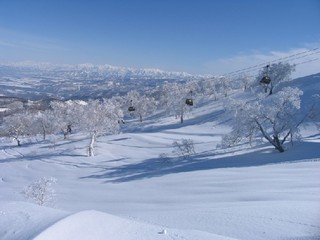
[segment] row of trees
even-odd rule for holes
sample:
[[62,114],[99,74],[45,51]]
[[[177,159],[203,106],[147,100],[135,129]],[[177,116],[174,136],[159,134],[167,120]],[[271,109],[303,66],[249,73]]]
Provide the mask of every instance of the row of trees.
[[[218,78],[214,79],[206,79],[199,81],[192,81],[185,83],[168,82],[154,89],[131,90],[124,96],[116,96],[109,99],[105,99],[91,100],[86,102],[78,100],[60,101],[51,101],[49,109],[44,110],[21,111],[4,118],[1,126],[1,130],[2,135],[12,137],[16,141],[18,146],[20,146],[22,137],[42,134],[44,140],[48,134],[63,134],[64,138],[67,138],[71,131],[79,131],[87,133],[90,137],[90,143],[88,147],[88,155],[93,156],[96,137],[102,134],[113,134],[119,132],[124,116],[138,118],[141,123],[146,116],[150,115],[156,110],[165,112],[169,115],[179,118],[181,123],[183,123],[184,117],[192,108],[186,104],[186,98],[190,98],[196,96],[198,101],[202,98],[213,98],[216,100],[221,96],[227,96],[229,91],[231,91],[231,81],[226,78]],[[128,107],[132,105],[136,111],[128,112]]]
[[44,141],[48,134],[58,134],[63,133],[65,139],[71,133],[72,129],[80,130],[89,134],[91,139],[91,140],[88,150],[89,156],[94,156],[94,141],[99,134],[115,134],[119,129],[118,120],[123,117],[123,113],[114,102],[107,100],[100,101],[94,100],[88,102],[78,101],[69,101],[65,102],[57,101],[51,102],[51,108],[44,111],[40,111],[24,112],[12,115],[5,118],[2,126],[4,134],[14,138],[20,147],[21,141],[21,137],[33,135],[42,134]]

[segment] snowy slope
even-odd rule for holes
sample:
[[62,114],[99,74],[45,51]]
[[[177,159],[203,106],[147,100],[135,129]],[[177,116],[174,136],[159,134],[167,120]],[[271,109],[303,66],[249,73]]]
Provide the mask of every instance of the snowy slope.
[[[86,154],[89,138],[77,132],[67,140],[62,140],[63,136],[57,136],[49,141],[24,143],[21,147],[17,147],[10,139],[2,139],[0,145],[0,239],[8,240],[23,239],[109,239],[117,240],[138,239],[241,239],[252,240],[267,239],[276,240],[280,239],[309,240],[320,239],[320,135],[319,130],[309,123],[301,131],[303,139],[292,146],[288,145],[289,150],[280,154],[267,144],[252,147],[245,145],[225,150],[217,148],[222,135],[230,130],[227,120],[222,116],[221,102],[213,102],[195,109],[186,117],[184,124],[180,124],[178,119],[166,117],[148,119],[142,124],[135,120],[128,121],[121,134],[97,138],[96,157],[88,158]],[[42,177],[53,177],[58,180],[54,187],[57,193],[55,205],[51,207],[40,207],[26,201],[21,193],[22,188]],[[185,159],[178,158],[172,152],[172,142],[183,138],[193,140],[196,153]],[[317,89],[319,83],[313,79],[313,87],[308,84],[308,89]],[[166,158],[160,157],[161,154],[167,154]]]
[[36,233],[40,232],[49,227],[56,222],[65,217],[69,214],[68,212],[56,209],[44,207],[41,207],[37,205],[25,202],[7,201],[0,201],[0,239],[32,239]]

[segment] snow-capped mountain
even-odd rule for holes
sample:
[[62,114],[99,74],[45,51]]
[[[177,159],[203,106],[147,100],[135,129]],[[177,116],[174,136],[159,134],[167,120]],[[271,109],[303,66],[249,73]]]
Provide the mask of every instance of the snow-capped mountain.
[[183,82],[191,79],[195,79],[205,77],[199,75],[195,76],[185,72],[168,72],[157,69],[139,69],[106,65],[81,64],[75,65],[57,65],[46,63],[21,62],[17,63],[0,63],[0,96],[20,97],[33,100],[44,98],[61,98],[65,99],[72,98],[91,98],[106,97],[115,93],[120,94],[125,93],[133,87],[137,89],[144,87],[155,87],[166,81],[176,81]]
[[25,61],[27,62],[7,63],[0,63],[0,67],[15,68],[24,71],[36,70],[42,72],[54,72],[58,74],[67,73],[71,76],[88,76],[93,75],[107,77],[125,78],[130,79],[134,78],[155,79],[153,78],[160,79],[193,78],[197,76],[184,72],[169,72],[158,69],[152,68],[135,68],[115,66],[110,65],[106,64],[102,65],[94,65],[90,63],[72,65],[68,64],[59,64],[61,65],[46,63],[39,63],[31,62]]

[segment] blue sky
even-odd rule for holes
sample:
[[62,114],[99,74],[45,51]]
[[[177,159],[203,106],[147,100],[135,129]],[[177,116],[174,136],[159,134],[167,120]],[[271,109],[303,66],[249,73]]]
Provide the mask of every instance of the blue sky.
[[70,64],[82,63],[105,64],[121,66],[144,68],[158,68],[169,71],[182,71],[199,74],[205,73],[220,74],[254,65],[258,62],[268,61],[291,54],[320,46],[320,0],[271,0],[267,1],[249,0],[89,0],[0,0],[0,61],[30,61]]

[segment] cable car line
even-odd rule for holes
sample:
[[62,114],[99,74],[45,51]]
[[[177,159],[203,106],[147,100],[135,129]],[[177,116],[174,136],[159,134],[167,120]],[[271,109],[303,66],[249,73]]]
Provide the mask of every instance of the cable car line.
[[[243,74],[254,71],[258,70],[263,67],[269,64],[261,64],[260,63],[259,68],[252,69],[250,70],[244,71],[237,73],[231,74],[233,75],[228,75],[228,77],[231,77]],[[307,60],[302,62],[296,63],[290,63],[296,66],[300,65],[300,64],[312,62],[320,59],[320,58],[313,58],[315,59]],[[293,61],[303,58],[308,57],[312,55],[317,54],[315,53],[311,54],[310,54],[303,56],[302,56],[292,59],[285,61],[283,62],[286,62],[284,63]],[[318,52],[317,53],[320,53],[320,51]]]
[[[283,57],[259,64],[249,67],[234,71],[228,73],[222,74],[219,76],[227,77],[231,77],[236,75],[240,75],[246,73],[258,70],[267,65],[269,65],[272,63],[279,62],[285,60],[287,60],[283,62],[291,62],[295,60],[312,56],[320,53],[320,48],[319,47],[315,48],[304,51],[297,53],[284,57]],[[309,62],[315,61],[318,59],[314,59],[311,61],[307,60],[306,63]],[[212,78],[208,78],[208,80],[216,78],[214,77]],[[298,63],[294,65],[299,65],[302,63]]]
[[311,62],[315,61],[320,60],[320,58],[317,58],[313,59],[302,62],[296,64],[294,65],[299,65]]
[[[314,52],[300,56],[297,56],[302,54],[298,54],[292,55],[289,59],[289,57],[280,58],[275,60],[270,61],[266,63],[259,64],[253,67],[248,68],[244,69],[245,71],[242,70],[242,71],[239,70],[231,74],[230,73],[225,75],[231,77],[229,76],[239,75],[240,73],[244,73],[254,71],[259,69],[262,67],[272,63],[278,62],[281,60],[283,60],[288,59],[285,61],[281,61],[284,62],[291,62],[295,60],[308,57],[313,55],[318,54],[320,53],[320,49],[319,51]],[[296,64],[292,63],[295,65],[298,65]]]

